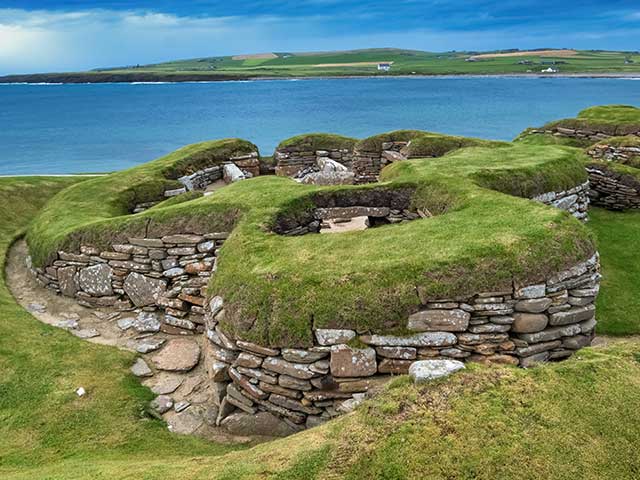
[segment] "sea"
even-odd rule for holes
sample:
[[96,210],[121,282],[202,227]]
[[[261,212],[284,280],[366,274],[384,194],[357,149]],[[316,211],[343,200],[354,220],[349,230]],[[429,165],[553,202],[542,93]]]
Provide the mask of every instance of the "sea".
[[619,78],[414,77],[410,78],[361,78],[174,83],[86,84],[0,84],[0,175],[62,174],[108,172],[131,167],[157,158],[187,144],[220,138],[239,137],[255,143],[263,156],[271,155],[280,141],[298,134],[313,132],[329,132],[360,138],[397,129],[416,129],[489,139],[510,140],[527,127],[538,126],[555,119],[574,117],[581,109],[598,104],[640,104],[640,79]]

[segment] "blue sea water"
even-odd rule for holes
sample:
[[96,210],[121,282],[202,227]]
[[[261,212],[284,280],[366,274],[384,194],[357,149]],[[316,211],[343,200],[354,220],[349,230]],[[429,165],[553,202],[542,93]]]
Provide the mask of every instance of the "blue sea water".
[[0,174],[28,174],[114,171],[149,161],[186,144],[217,138],[242,137],[257,144],[262,155],[270,155],[280,140],[305,132],[331,132],[360,137],[402,128],[417,129],[493,139],[510,140],[526,127],[538,126],[551,120],[574,116],[581,109],[596,104],[640,104],[640,81],[624,79],[537,78],[441,78],[329,79],[165,84],[4,85],[0,85]]

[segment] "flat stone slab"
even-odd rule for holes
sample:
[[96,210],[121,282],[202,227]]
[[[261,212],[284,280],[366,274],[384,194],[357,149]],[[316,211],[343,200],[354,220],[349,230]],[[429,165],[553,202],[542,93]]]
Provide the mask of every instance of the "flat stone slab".
[[356,332],[352,330],[342,329],[315,329],[315,335],[318,342],[321,346],[327,346],[339,344],[344,344],[348,342],[356,337]]
[[330,366],[331,372],[334,377],[364,377],[373,375],[377,372],[376,351],[372,348],[366,348],[362,349],[354,348],[344,345],[335,345],[331,347],[331,355]]
[[89,328],[87,329],[82,329],[74,331],[72,333],[79,338],[84,339],[88,339],[100,336],[100,332],[97,329],[93,328]]
[[131,368],[131,372],[138,377],[149,377],[153,375],[152,371],[144,360],[139,357]]
[[111,282],[113,274],[112,268],[106,264],[101,264],[81,269],[78,274],[78,284],[83,291],[93,296],[108,296],[113,295],[112,283]]
[[456,360],[438,359],[426,360],[414,362],[409,369],[409,375],[413,380],[417,384],[425,383],[436,379],[448,376],[457,371],[465,368],[464,363]]
[[140,307],[155,304],[160,296],[166,291],[167,284],[164,280],[151,278],[138,273],[132,272],[127,277],[124,283],[123,288],[125,292],[129,297],[136,307]]
[[162,374],[166,375],[158,379],[157,383],[154,384],[151,388],[152,392],[158,395],[166,395],[172,393],[178,389],[182,384],[184,379],[178,375],[170,374]]
[[432,331],[461,332],[467,330],[471,314],[460,309],[452,309],[446,310],[432,309],[430,310],[425,310],[414,313],[409,318],[407,326],[408,330],[420,332]]
[[198,364],[200,356],[200,347],[195,341],[188,339],[173,339],[168,341],[164,347],[151,359],[158,370],[175,371],[188,371],[192,369]]
[[397,346],[420,347],[430,347],[451,346],[457,344],[457,337],[453,333],[447,332],[426,332],[415,335],[404,337],[377,335],[361,336],[362,341],[370,345],[381,346]]

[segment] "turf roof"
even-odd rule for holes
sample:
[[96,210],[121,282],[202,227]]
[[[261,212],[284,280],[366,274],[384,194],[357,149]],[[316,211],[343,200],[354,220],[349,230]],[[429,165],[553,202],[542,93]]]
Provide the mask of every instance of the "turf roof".
[[[402,332],[407,316],[419,307],[418,297],[435,299],[501,289],[512,285],[543,280],[547,275],[586,259],[595,249],[587,229],[565,212],[512,195],[529,197],[546,191],[570,188],[584,180],[583,153],[570,147],[516,145],[497,148],[482,147],[464,148],[440,158],[397,162],[383,171],[381,183],[361,186],[319,187],[299,184],[285,177],[259,177],[227,186],[210,196],[159,205],[137,215],[128,215],[132,197],[165,185],[166,180],[160,172],[168,172],[176,159],[188,163],[183,154],[173,154],[140,167],[74,185],[52,198],[29,229],[28,240],[35,264],[45,264],[57,249],[74,250],[81,244],[104,246],[134,236],[156,237],[169,233],[233,231],[220,253],[219,268],[210,285],[210,293],[224,296],[227,313],[224,328],[239,337],[275,346],[312,344],[312,327],[343,327],[377,332]],[[413,190],[412,205],[437,215],[431,218],[352,233],[284,237],[270,231],[278,215],[303,213],[313,209],[316,195],[353,195],[355,204],[359,193],[377,189],[409,189]],[[227,141],[187,147],[187,152],[230,146]]]

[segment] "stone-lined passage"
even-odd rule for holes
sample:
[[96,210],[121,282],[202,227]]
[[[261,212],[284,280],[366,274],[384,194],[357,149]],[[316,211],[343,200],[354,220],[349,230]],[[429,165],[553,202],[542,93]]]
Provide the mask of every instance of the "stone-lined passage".
[[31,268],[42,285],[63,295],[74,298],[83,305],[89,307],[113,307],[120,310],[142,309],[146,311],[162,310],[166,313],[164,322],[179,330],[195,331],[203,322],[206,288],[210,278],[216,269],[216,260],[219,249],[229,235],[225,232],[200,235],[190,234],[177,234],[156,238],[129,238],[127,243],[111,245],[110,249],[104,250],[88,245],[81,246],[79,252],[74,253],[59,251],[55,260],[45,268]]

